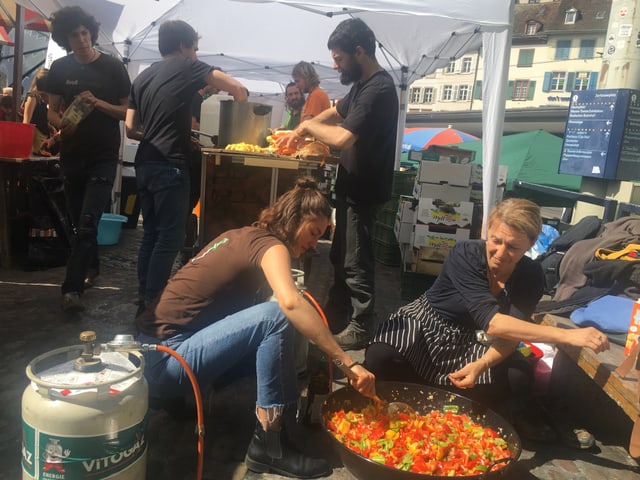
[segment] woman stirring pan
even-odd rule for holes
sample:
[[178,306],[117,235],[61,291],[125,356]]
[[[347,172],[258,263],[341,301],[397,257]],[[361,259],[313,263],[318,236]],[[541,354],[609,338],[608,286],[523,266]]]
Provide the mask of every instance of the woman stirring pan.
[[[284,415],[295,415],[299,394],[293,357],[294,328],[350,371],[351,385],[369,398],[375,396],[375,377],[341,350],[318,313],[300,294],[292,278],[290,258],[298,258],[305,252],[316,248],[317,242],[330,224],[331,207],[313,179],[300,179],[294,188],[281,196],[274,205],[263,210],[256,225],[225,232],[208,244],[170,279],[156,306],[143,312],[137,319],[142,343],[161,343],[180,353],[189,364],[201,385],[208,385],[255,355],[257,383],[256,413],[258,421],[245,460],[247,467],[255,472],[272,472],[291,477],[312,478],[328,475],[332,470],[325,460],[307,457],[290,440],[285,430]],[[185,393],[190,387],[187,376],[177,361],[163,352],[147,352],[146,376],[152,396],[169,398]],[[275,295],[277,302],[265,301],[258,294],[266,282]]]
[[532,440],[549,441],[555,438],[555,431],[546,423],[539,421],[539,411],[532,396],[533,366],[515,349],[520,341],[558,343],[590,348],[597,353],[609,349],[607,336],[594,328],[564,329],[536,324],[529,321],[544,288],[541,267],[525,255],[538,238],[542,224],[539,206],[525,199],[508,199],[497,206],[489,215],[487,240],[471,240],[457,243],[449,253],[440,274],[432,286],[416,300],[401,308],[386,321],[380,324],[374,337],[366,352],[365,365],[380,380],[400,380],[443,387],[491,406],[511,419],[521,435]]

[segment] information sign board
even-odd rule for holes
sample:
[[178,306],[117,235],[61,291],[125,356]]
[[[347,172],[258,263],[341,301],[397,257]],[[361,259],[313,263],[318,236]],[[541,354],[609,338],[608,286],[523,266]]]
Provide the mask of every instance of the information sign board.
[[630,94],[626,120],[625,122],[616,177],[617,180],[631,181],[636,180],[640,180],[640,91],[632,90]]
[[[571,98],[558,173],[570,174],[607,179],[616,179],[622,150],[623,136],[626,126],[628,109],[632,95],[637,99],[638,91],[627,89],[607,89],[599,90],[573,91]],[[634,144],[624,148],[629,151],[629,157],[640,162],[640,153],[636,152],[634,158],[632,148],[637,148]],[[636,136],[640,136],[637,127],[635,131]],[[635,124],[636,128],[640,123],[636,120]]]

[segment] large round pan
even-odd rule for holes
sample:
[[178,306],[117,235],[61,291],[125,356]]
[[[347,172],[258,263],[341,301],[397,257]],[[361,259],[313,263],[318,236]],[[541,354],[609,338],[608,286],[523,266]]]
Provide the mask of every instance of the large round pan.
[[[426,414],[433,410],[441,411],[444,405],[457,405],[459,409],[458,413],[466,413],[475,421],[498,432],[509,445],[511,456],[499,470],[487,472],[479,475],[458,477],[468,479],[495,479],[503,477],[510,467],[520,457],[522,447],[519,436],[511,425],[499,415],[487,407],[464,397],[454,394],[442,389],[421,385],[396,382],[377,382],[376,389],[379,396],[386,401],[400,401],[408,404],[421,414]],[[323,426],[325,431],[329,436],[345,467],[357,478],[361,480],[377,478],[388,480],[410,480],[451,479],[447,476],[434,476],[404,471],[380,464],[353,452],[336,439],[327,428],[326,421],[333,413],[342,409],[347,410],[366,406],[371,400],[361,395],[349,386],[329,394],[322,407]]]

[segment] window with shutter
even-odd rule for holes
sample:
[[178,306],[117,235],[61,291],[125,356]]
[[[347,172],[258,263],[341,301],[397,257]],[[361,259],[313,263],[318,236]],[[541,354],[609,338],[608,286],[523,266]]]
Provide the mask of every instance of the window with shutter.
[[554,91],[556,92],[565,90],[566,81],[567,73],[565,72],[551,72],[551,78],[550,91]]
[[530,81],[525,79],[520,79],[513,82],[513,89],[512,100],[517,101],[525,101],[530,99],[529,97]]
[[482,100],[482,82],[483,81],[479,80],[475,83],[473,94],[473,99],[476,100]]
[[594,58],[595,52],[595,39],[584,39],[580,41],[579,53],[578,56],[581,59],[590,59]]
[[517,66],[520,67],[531,67],[533,63],[534,49],[521,49],[519,50]]
[[565,60],[570,58],[571,40],[558,40],[556,44],[555,60]]

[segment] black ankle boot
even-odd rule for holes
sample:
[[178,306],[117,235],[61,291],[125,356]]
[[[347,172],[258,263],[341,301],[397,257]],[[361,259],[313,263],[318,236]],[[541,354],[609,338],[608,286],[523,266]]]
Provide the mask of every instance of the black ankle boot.
[[307,456],[298,450],[288,439],[284,432],[264,431],[260,423],[258,422],[245,458],[245,464],[249,470],[259,473],[274,473],[285,476],[306,479],[327,476],[331,474],[332,470],[326,461],[322,459],[318,459]]

